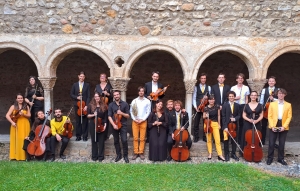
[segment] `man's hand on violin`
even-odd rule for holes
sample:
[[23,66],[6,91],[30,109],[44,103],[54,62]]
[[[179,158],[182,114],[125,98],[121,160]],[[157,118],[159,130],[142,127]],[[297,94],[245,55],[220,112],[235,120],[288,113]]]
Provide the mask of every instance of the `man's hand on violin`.
[[123,115],[123,111],[122,113],[121,110],[117,110],[117,114],[122,115]]
[[235,119],[235,118],[234,119],[233,117],[229,119],[233,122],[237,121]]
[[163,89],[164,93],[167,89],[167,87],[164,87]]
[[148,99],[151,100],[152,100],[151,96],[147,96]]
[[185,127],[181,127],[180,131],[181,131],[185,130]]
[[274,98],[272,95],[271,96],[270,94],[269,98],[272,102]]
[[196,112],[199,112],[200,111],[196,106],[195,108]]
[[80,100],[82,99],[82,96],[78,96],[77,99]]
[[87,106],[86,106],[82,109],[85,111],[87,111]]
[[118,126],[115,124],[114,123],[113,128],[116,130],[118,130]]
[[174,141],[174,133],[172,133],[172,138]]
[[206,95],[202,97],[204,98],[202,99],[208,99],[208,96]]

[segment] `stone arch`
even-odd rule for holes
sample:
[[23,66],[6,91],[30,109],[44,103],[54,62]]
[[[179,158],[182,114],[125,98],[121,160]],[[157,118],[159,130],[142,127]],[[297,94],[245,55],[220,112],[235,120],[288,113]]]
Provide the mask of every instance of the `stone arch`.
[[[108,67],[108,68],[112,68],[112,63],[108,56],[103,52],[97,48],[90,45],[78,43],[69,43],[58,48],[54,51],[51,53],[46,62],[45,71],[44,76],[47,76],[56,77],[56,71],[57,67],[62,60],[68,55],[73,52],[77,50],[86,50],[94,53],[100,57],[104,60]],[[113,75],[112,72],[114,71],[110,70],[111,77]]]
[[266,58],[263,63],[262,77],[267,78],[267,73],[270,66],[276,58],[277,58],[282,55],[286,53],[296,53],[300,54],[300,46],[298,45],[289,45],[285,47],[278,49],[280,48],[275,48],[276,51],[275,51]]
[[123,72],[123,76],[127,78],[129,78],[132,68],[136,62],[141,56],[150,51],[156,50],[160,50],[165,51],[169,53],[175,57],[179,62],[181,66],[183,73],[184,78],[187,78],[188,70],[188,65],[185,59],[177,50],[172,47],[166,45],[158,44],[152,44],[143,47],[137,50],[130,56],[128,60],[124,71]]
[[31,59],[34,63],[37,69],[39,75],[39,77],[42,72],[41,70],[41,66],[40,62],[33,52],[30,49],[23,45],[15,42],[1,42],[0,45],[0,54],[8,50],[16,49],[21,51],[27,54]]
[[251,54],[246,50],[238,46],[234,45],[218,45],[220,46],[213,47],[204,52],[198,59],[196,62],[192,71],[192,79],[196,79],[200,67],[204,61],[206,59],[213,54],[217,52],[223,51],[228,52],[238,57],[242,60],[244,61],[248,68],[249,74],[249,78],[252,79],[258,78],[260,77],[258,74],[257,70],[259,67],[259,63],[257,59]]

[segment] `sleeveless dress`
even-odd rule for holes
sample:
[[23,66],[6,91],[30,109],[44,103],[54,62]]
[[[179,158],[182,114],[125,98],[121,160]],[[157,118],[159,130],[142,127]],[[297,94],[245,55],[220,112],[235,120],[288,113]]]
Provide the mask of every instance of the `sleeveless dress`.
[[[10,155],[9,157],[11,161],[11,159],[20,160],[26,160],[25,151],[23,150],[24,138],[27,137],[30,131],[30,124],[28,118],[24,117],[25,116],[20,116],[17,121],[17,127],[11,126],[10,129]],[[27,114],[27,112],[26,110],[22,110],[23,114]]]

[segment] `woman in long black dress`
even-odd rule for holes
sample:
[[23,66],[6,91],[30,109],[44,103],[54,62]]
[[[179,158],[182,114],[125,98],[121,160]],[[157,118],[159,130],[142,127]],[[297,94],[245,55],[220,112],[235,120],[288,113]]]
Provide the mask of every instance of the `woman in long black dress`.
[[[112,91],[112,87],[110,83],[108,82],[107,75],[105,73],[101,73],[100,76],[100,84],[97,84],[95,88],[95,92],[98,92],[102,99],[107,99],[107,101],[106,105],[108,106],[113,100]],[[108,132],[109,128],[106,128],[104,133],[106,141],[109,137]],[[108,115],[106,120],[107,122],[108,120]],[[110,124],[111,123],[107,124],[110,125]]]
[[[104,160],[104,150],[105,144],[104,146],[105,138],[105,130],[107,126],[107,106],[105,105],[100,97],[99,93],[95,93],[93,98],[88,106],[88,113],[87,117],[90,119],[89,124],[90,133],[91,137],[92,149],[92,160],[94,161],[99,160],[99,162],[103,162],[101,161]],[[95,116],[102,119],[102,123],[104,126],[104,132],[95,132]]]
[[[255,91],[251,91],[250,96],[250,102],[244,106],[243,115],[244,123],[243,128],[241,145],[240,146],[243,151],[246,144],[247,144],[245,141],[245,134],[247,130],[252,129],[254,123],[258,129],[259,127],[260,129],[261,125],[257,125],[263,118],[263,106],[257,101],[258,95],[259,94]],[[240,151],[240,155],[242,156],[242,154]],[[255,114],[255,116],[252,115]],[[254,116],[254,120],[253,118]]]
[[25,94],[25,102],[30,105],[31,119],[31,124],[33,124],[35,120],[36,112],[41,111],[39,110],[43,111],[44,107],[44,92],[43,88],[35,76],[30,76],[29,79],[28,86],[26,87]]
[[148,118],[148,128],[150,128],[149,152],[149,160],[154,161],[162,161],[166,160],[167,156],[167,136],[168,120],[168,116],[164,113],[163,108],[163,104],[161,100],[158,100],[153,111]]

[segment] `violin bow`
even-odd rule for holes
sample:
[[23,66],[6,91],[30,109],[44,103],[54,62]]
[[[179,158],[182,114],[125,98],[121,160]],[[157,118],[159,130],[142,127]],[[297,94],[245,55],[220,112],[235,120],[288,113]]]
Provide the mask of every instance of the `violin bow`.
[[[197,115],[198,112],[197,112],[193,114],[192,117],[192,122],[194,120],[196,115]],[[180,130],[175,136],[175,137],[179,135],[180,134]],[[183,125],[184,127],[189,121],[189,120]]]
[[227,131],[227,132],[235,143],[241,152],[244,153],[237,142],[235,140],[232,135],[231,135],[229,131]]
[[[38,84],[36,84],[34,95],[35,95],[37,90]],[[32,99],[32,103],[33,103],[35,99],[33,97]],[[32,108],[33,108],[33,104],[30,108],[30,113]]]
[[252,123],[255,129],[255,131],[259,139],[261,146],[262,148],[263,146],[263,145],[259,135],[255,124],[254,123],[254,119],[255,113],[253,113],[252,120],[253,120]]
[[[96,131],[97,127],[98,123],[97,125],[98,120],[97,113],[96,113],[95,118],[95,143],[96,141],[96,134],[97,132]],[[97,107],[95,110],[95,112],[97,111]]]

